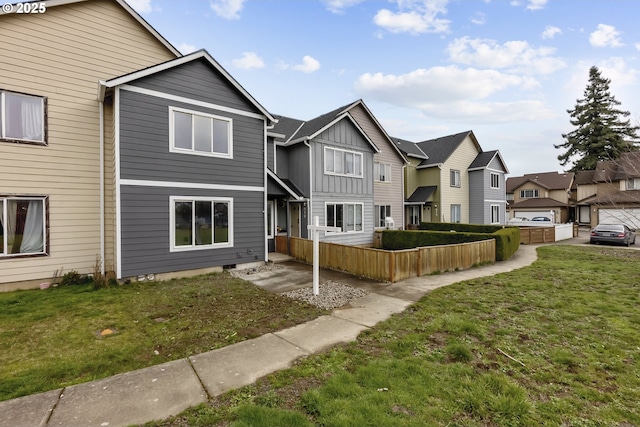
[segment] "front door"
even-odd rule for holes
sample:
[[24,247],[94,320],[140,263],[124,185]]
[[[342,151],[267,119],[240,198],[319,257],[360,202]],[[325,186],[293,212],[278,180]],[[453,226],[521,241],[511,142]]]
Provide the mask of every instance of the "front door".
[[291,227],[290,225],[291,233],[291,237],[300,237],[300,203],[292,203],[290,206],[291,214],[290,218],[291,222]]

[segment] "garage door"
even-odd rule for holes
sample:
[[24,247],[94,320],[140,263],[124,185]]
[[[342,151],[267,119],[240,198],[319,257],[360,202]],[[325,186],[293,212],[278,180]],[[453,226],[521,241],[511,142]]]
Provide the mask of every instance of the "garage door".
[[599,211],[599,223],[623,223],[632,228],[640,229],[640,208],[620,209],[604,209],[602,207]]

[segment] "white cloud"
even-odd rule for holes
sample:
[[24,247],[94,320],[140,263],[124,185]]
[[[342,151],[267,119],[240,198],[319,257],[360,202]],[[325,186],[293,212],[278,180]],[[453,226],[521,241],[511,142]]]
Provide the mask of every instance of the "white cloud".
[[452,41],[447,48],[450,60],[458,63],[489,68],[506,69],[525,73],[544,74],[550,74],[567,66],[561,59],[552,56],[556,49],[546,47],[534,48],[525,41],[509,41],[501,45],[491,39],[473,39],[464,37]]
[[603,24],[599,24],[598,29],[590,34],[589,40],[591,45],[595,47],[619,47],[623,45],[620,40],[620,34],[614,26]]
[[640,43],[636,43],[635,46],[636,49],[639,50],[640,50]]
[[190,45],[186,43],[181,43],[178,47],[178,49],[181,53],[186,54],[192,53],[193,52],[197,49],[194,45]]
[[256,53],[252,52],[244,52],[241,58],[232,60],[232,64],[237,68],[243,69],[262,68],[265,66],[264,62]]
[[243,3],[247,0],[211,0],[210,3],[210,8],[219,16],[226,19],[240,19],[240,14],[239,14],[243,7]]
[[542,38],[545,39],[552,39],[557,35],[562,34],[562,30],[560,28],[553,26],[548,25],[545,29],[542,34]]
[[449,28],[449,20],[439,18],[438,15],[447,13],[446,6],[449,0],[394,0],[398,7],[398,11],[396,12],[385,9],[379,10],[374,18],[374,23],[392,33],[409,33],[413,34],[428,33],[437,33],[448,32]]
[[357,5],[365,0],[321,0],[326,6],[327,10],[333,13],[339,14],[344,13],[345,9]]
[[564,86],[564,90],[574,99],[579,99],[583,98],[585,88],[587,87],[590,67],[594,65],[598,67],[603,77],[611,80],[610,89],[612,95],[619,99],[619,95],[627,95],[628,91],[623,89],[637,84],[640,74],[640,70],[629,67],[624,58],[618,57],[612,57],[594,64],[586,61],[579,61],[573,68],[572,75]]
[[301,71],[305,73],[312,73],[316,71],[320,68],[320,62],[314,58],[307,55],[302,58],[302,63],[292,66],[291,68],[297,71]]
[[484,13],[480,12],[476,12],[472,18],[470,18],[470,21],[474,24],[478,25],[482,25],[486,23],[486,16]]
[[539,10],[544,8],[548,0],[529,0],[528,2],[527,9],[530,10]]
[[151,2],[151,0],[127,0],[127,3],[137,12],[143,14],[150,13],[153,9]]

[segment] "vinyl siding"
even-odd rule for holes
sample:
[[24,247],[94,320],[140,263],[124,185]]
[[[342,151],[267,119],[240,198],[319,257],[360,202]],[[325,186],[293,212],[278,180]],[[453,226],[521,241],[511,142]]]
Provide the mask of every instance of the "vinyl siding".
[[[469,223],[469,176],[467,169],[479,153],[478,149],[470,138],[466,137],[458,147],[444,163],[441,172],[441,204],[440,215],[443,222],[451,222],[451,204],[457,204],[461,205],[461,223]],[[450,184],[450,170],[460,170],[460,187],[452,187]]]
[[97,0],[47,8],[46,14],[0,15],[0,88],[48,97],[48,147],[0,142],[0,194],[35,195],[49,196],[49,256],[14,259],[0,259],[0,283],[49,279],[56,269],[73,270],[89,274],[100,251],[99,148],[99,108],[97,98],[98,80],[114,77],[174,58],[173,54],[114,1]]
[[[309,153],[309,148],[304,144],[300,143],[286,148],[288,160],[288,178],[295,184],[305,197],[309,197],[311,193],[311,189],[310,174],[309,170],[310,166]],[[286,175],[281,176],[286,178]]]

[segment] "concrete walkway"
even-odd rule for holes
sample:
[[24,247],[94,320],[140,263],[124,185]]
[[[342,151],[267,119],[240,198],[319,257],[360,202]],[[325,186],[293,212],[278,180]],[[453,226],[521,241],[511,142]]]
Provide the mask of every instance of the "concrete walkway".
[[[205,402],[211,397],[255,382],[258,378],[290,366],[297,359],[326,349],[334,345],[355,340],[360,333],[406,308],[431,290],[457,282],[511,271],[531,264],[537,259],[536,246],[522,246],[514,256],[507,261],[461,271],[414,278],[391,284],[363,280],[328,270],[322,270],[322,280],[339,280],[354,286],[366,288],[370,293],[327,315],[306,323],[199,355],[90,382],[12,400],[0,402],[0,427],[48,427],[53,426],[76,427],[118,427],[164,419],[177,414],[190,407]],[[258,285],[279,292],[312,284],[311,267],[297,263],[285,262],[283,268],[268,274],[259,273],[251,280]]]

